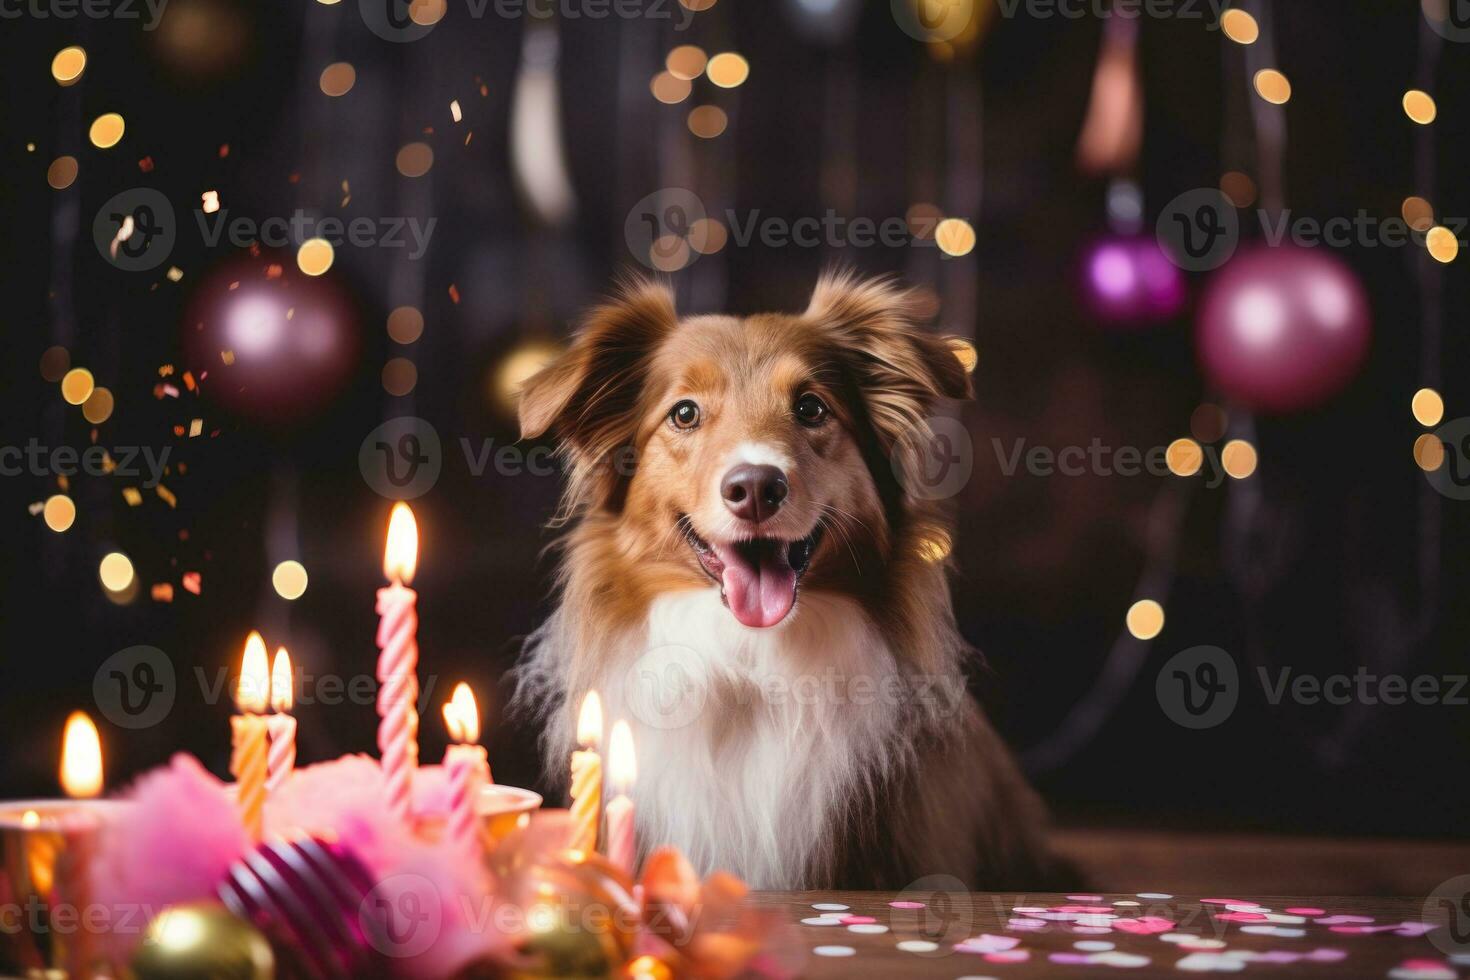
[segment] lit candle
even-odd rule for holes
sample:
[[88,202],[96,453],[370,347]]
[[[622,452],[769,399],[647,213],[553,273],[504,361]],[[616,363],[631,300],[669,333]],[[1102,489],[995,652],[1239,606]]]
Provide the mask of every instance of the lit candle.
[[596,691],[589,691],[583,702],[577,728],[577,741],[583,748],[571,754],[571,790],[572,802],[570,810],[572,826],[571,847],[589,854],[593,852],[597,845],[599,823],[601,818],[602,774],[602,760],[596,748],[602,739],[603,717],[600,699]]
[[444,761],[450,787],[450,799],[446,836],[463,852],[474,854],[480,844],[480,832],[476,806],[480,789],[491,780],[486,750],[478,744],[480,729],[479,713],[473,694],[467,684],[459,683],[454,690],[451,700],[443,705],[443,714],[453,744],[448,747]]
[[607,857],[611,863],[632,875],[636,872],[637,853],[634,806],[628,795],[636,778],[636,754],[631,731],[626,721],[620,720],[613,725],[610,735],[608,769],[610,791],[615,794],[606,807],[607,835]]
[[380,617],[376,640],[380,651],[376,675],[380,685],[376,706],[380,720],[377,739],[390,811],[406,822],[411,815],[412,783],[418,757],[417,677],[416,594],[407,587],[413,578],[417,557],[417,530],[411,509],[402,502],[395,504],[390,517],[383,569],[391,584],[377,592],[377,612]]
[[269,735],[268,772],[266,785],[268,792],[274,792],[291,775],[295,763],[297,722],[289,713],[293,705],[294,678],[289,652],[282,646],[277,652],[272,664],[270,688],[270,705],[274,712],[267,720]]
[[[60,780],[64,793],[72,799],[91,799],[100,795],[104,786],[102,756],[99,733],[93,721],[84,712],[76,711],[69,716],[64,729],[60,768]],[[97,822],[95,813],[79,811],[62,815],[59,828],[65,841],[65,852],[58,857],[57,870],[62,894],[80,913],[88,908],[92,899],[90,883],[92,858]],[[64,951],[70,977],[94,976],[95,942],[90,929],[79,929]]]
[[237,783],[237,799],[243,825],[251,838],[258,841],[262,835],[268,764],[268,725],[264,715],[269,703],[270,680],[265,643],[259,633],[252,631],[247,638],[236,695],[236,701],[241,713],[231,717],[233,751],[230,770]]

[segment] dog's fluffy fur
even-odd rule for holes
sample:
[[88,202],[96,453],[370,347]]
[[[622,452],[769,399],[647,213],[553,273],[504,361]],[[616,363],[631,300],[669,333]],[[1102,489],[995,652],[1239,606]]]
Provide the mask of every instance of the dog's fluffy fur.
[[[948,874],[975,888],[1035,887],[1042,870],[1042,810],[967,690],[963,663],[970,652],[955,628],[943,563],[932,560],[943,525],[933,508],[904,490],[938,402],[969,396],[969,379],[949,342],[922,327],[918,298],[888,282],[824,276],[802,315],[678,317],[666,287],[635,281],[590,314],[568,351],[525,384],[520,411],[524,438],[556,431],[568,465],[557,611],[529,643],[516,698],[544,714],[547,769],[564,770],[584,692],[598,690],[610,717],[631,723],[638,749],[637,812],[641,847],[676,844],[702,872],[725,868],[761,888],[904,887],[923,875]],[[778,513],[757,525],[732,514],[721,498],[721,477],[738,463],[779,465],[790,490]],[[774,626],[753,629],[728,592],[730,563],[745,567],[748,553],[757,584],[775,561]],[[678,425],[670,410],[685,399],[698,404],[697,425]],[[807,394],[827,410],[815,423],[793,407]]]

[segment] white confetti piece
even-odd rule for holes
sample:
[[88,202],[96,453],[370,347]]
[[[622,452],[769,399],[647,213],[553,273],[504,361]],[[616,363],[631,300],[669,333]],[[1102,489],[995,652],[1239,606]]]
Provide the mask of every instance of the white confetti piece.
[[1148,900],[1166,900],[1171,899],[1175,896],[1165,893],[1136,893],[1136,898]]
[[842,912],[850,910],[850,906],[842,904],[826,903],[811,904],[811,908],[823,912]]
[[915,953],[929,953],[937,951],[939,947],[937,943],[924,940],[905,940],[896,944],[897,949],[904,952]]
[[1137,901],[1129,900],[1119,900],[1112,903],[1115,907],[1138,907],[1142,904]]
[[813,953],[818,956],[835,958],[844,957],[850,957],[856,955],[856,949],[850,946],[834,945],[828,945],[815,947]]
[[873,935],[886,933],[890,930],[888,927],[880,924],[856,924],[848,926],[848,931],[857,934]]
[[1080,951],[1089,952],[1100,952],[1113,950],[1116,946],[1111,942],[1096,940],[1083,940],[1074,943],[1074,948]]
[[805,918],[801,920],[802,924],[810,926],[835,926],[840,925],[839,919],[834,916],[820,916],[818,917]]

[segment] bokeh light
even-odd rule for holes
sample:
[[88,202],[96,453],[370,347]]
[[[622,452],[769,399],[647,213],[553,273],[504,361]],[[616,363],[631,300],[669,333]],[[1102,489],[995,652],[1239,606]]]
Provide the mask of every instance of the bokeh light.
[[71,405],[82,405],[93,392],[95,383],[92,373],[85,368],[78,367],[68,371],[61,380],[61,392],[64,399]]
[[1423,125],[1427,125],[1433,122],[1437,115],[1437,107],[1433,98],[1426,92],[1416,89],[1411,89],[1404,94],[1402,101],[1403,108],[1406,114],[1413,122]]
[[417,384],[417,369],[413,362],[404,357],[396,357],[388,360],[383,369],[381,377],[383,387],[387,393],[396,397],[409,394]]
[[112,415],[114,408],[114,398],[110,390],[105,387],[96,387],[82,405],[83,416],[92,424],[100,424],[106,421]]
[[717,137],[725,131],[728,122],[726,114],[721,108],[711,105],[701,105],[690,111],[688,118],[688,127],[693,134],[701,138],[710,139]]
[[703,73],[707,64],[707,57],[703,49],[695,45],[682,45],[673,49],[666,58],[665,65],[668,73],[681,80],[691,81]]
[[691,247],[701,254],[714,254],[723,249],[727,242],[728,234],[724,225],[715,218],[706,217],[695,220],[690,226],[688,239]]
[[917,547],[920,557],[927,561],[934,562],[941,562],[948,558],[952,551],[952,540],[950,535],[945,529],[936,527],[927,529],[918,540]]
[[1432,472],[1437,470],[1444,464],[1445,458],[1444,446],[1439,437],[1432,433],[1423,433],[1414,442],[1413,453],[1416,464],[1426,472]]
[[951,217],[940,221],[934,231],[935,241],[942,252],[952,257],[959,257],[970,253],[976,245],[976,234],[971,224],[966,219]]
[[425,175],[433,167],[434,155],[432,149],[424,142],[413,142],[402,147],[396,156],[395,165],[399,173],[406,177],[415,178]]
[[417,308],[410,306],[402,306],[393,310],[389,315],[387,321],[387,332],[392,340],[401,345],[407,345],[416,342],[422,334],[424,327],[424,320],[422,314]]
[[1411,408],[1413,415],[1417,422],[1426,427],[1433,427],[1439,425],[1443,418],[1445,408],[1443,399],[1439,392],[1432,388],[1425,387],[1418,390],[1414,395],[1411,401]]
[[78,174],[78,162],[74,156],[62,156],[55,159],[48,168],[47,175],[47,181],[49,186],[57,190],[65,189],[73,184]]
[[297,252],[297,264],[301,271],[309,276],[321,276],[330,269],[334,261],[334,249],[330,242],[321,238],[313,238],[302,243]]
[[1220,26],[1229,39],[1245,46],[1253,43],[1259,38],[1259,25],[1253,16],[1247,11],[1240,9],[1231,9],[1226,11],[1221,15]]
[[43,518],[48,527],[53,531],[59,533],[64,532],[71,528],[76,518],[76,507],[73,499],[64,494],[56,494],[46,500],[43,509]]
[[1153,599],[1143,599],[1135,602],[1129,609],[1126,616],[1126,624],[1129,631],[1135,638],[1142,640],[1152,640],[1162,631],[1165,621],[1165,614],[1162,605]]
[[1459,250],[1459,243],[1454,234],[1446,227],[1441,225],[1432,227],[1426,234],[1425,243],[1431,257],[1442,263],[1452,262],[1457,257]]
[[713,84],[722,88],[734,88],[744,83],[749,77],[749,64],[745,58],[735,52],[725,52],[713,56],[706,65],[705,72]]
[[96,118],[91,125],[89,132],[89,138],[92,144],[100,149],[111,148],[121,141],[125,130],[125,123],[123,117],[117,113],[106,113]]
[[129,558],[121,552],[112,552],[104,556],[99,565],[99,577],[104,588],[110,592],[117,593],[126,592],[134,582],[134,568]]
[[1289,81],[1283,73],[1275,69],[1261,69],[1254,77],[1254,86],[1258,95],[1267,102],[1278,105],[1287,103],[1291,96],[1291,86]]
[[1402,202],[1401,213],[1404,220],[1414,230],[1422,232],[1426,231],[1434,225],[1434,214],[1432,206],[1425,198],[1418,196],[1409,196]]
[[272,574],[272,584],[278,595],[287,600],[295,600],[301,597],[307,589],[308,583],[307,571],[301,563],[295,560],[286,560],[276,566]]
[[320,76],[319,85],[322,92],[331,97],[339,97],[345,95],[354,87],[356,80],[356,71],[352,64],[345,62],[339,62],[330,65],[324,69]]
[[58,345],[48,348],[42,355],[39,366],[40,372],[45,381],[54,383],[60,381],[66,373],[70,366],[70,354],[66,348]]
[[1218,405],[1211,403],[1202,403],[1191,413],[1190,430],[1195,439],[1202,443],[1211,443],[1222,437],[1226,430],[1228,423],[1227,413]]
[[1170,471],[1176,476],[1189,477],[1199,472],[1203,461],[1203,452],[1200,444],[1189,438],[1179,438],[1171,442],[1166,449],[1166,463]]
[[1222,465],[1227,475],[1238,480],[1250,477],[1256,470],[1258,463],[1258,454],[1253,445],[1247,441],[1240,439],[1232,439],[1224,446],[1221,456]]
[[1228,171],[1220,177],[1220,189],[1231,202],[1238,208],[1247,208],[1255,202],[1257,195],[1257,190],[1254,180],[1245,173],[1238,171]]
[[654,76],[650,84],[650,89],[655,99],[664,104],[676,104],[687,98],[692,93],[692,86],[691,82],[668,71],[663,71]]
[[82,77],[88,60],[85,50],[79,46],[70,46],[60,50],[52,59],[51,72],[54,80],[63,87],[74,84]]
[[493,402],[508,415],[514,416],[518,407],[520,390],[526,381],[541,370],[561,353],[562,348],[553,342],[544,340],[533,340],[525,343],[511,351],[492,372],[490,396]]
[[978,350],[972,342],[963,338],[951,337],[947,342],[966,373],[973,373],[978,365]]

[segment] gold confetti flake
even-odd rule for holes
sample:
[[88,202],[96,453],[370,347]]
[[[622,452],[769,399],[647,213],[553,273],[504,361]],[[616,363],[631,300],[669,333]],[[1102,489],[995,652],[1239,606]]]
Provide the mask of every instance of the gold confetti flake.
[[451,101],[450,106],[450,110],[453,121],[457,123],[462,121],[463,116],[459,101],[456,99]]
[[231,350],[221,350],[221,356],[222,362],[227,366],[235,364],[235,353]]
[[36,501],[27,506],[28,512],[32,517],[42,513],[45,506],[44,502]]
[[189,430],[189,437],[192,438],[199,436],[202,432],[203,422],[202,418],[196,418],[190,421]]
[[156,485],[155,489],[157,494],[171,509],[176,508],[177,504],[177,497],[161,483]]
[[122,491],[122,495],[129,506],[134,507],[140,506],[142,502],[142,496],[139,490],[134,487],[125,487]]
[[220,209],[219,193],[215,190],[204,191],[201,197],[201,209],[203,213],[210,214],[217,213]]
[[151,589],[151,595],[154,600],[159,602],[172,603],[174,595],[174,590],[171,583],[164,582],[154,584]]
[[184,271],[176,266],[171,266],[167,271],[166,276],[169,281],[177,283],[184,277]]

